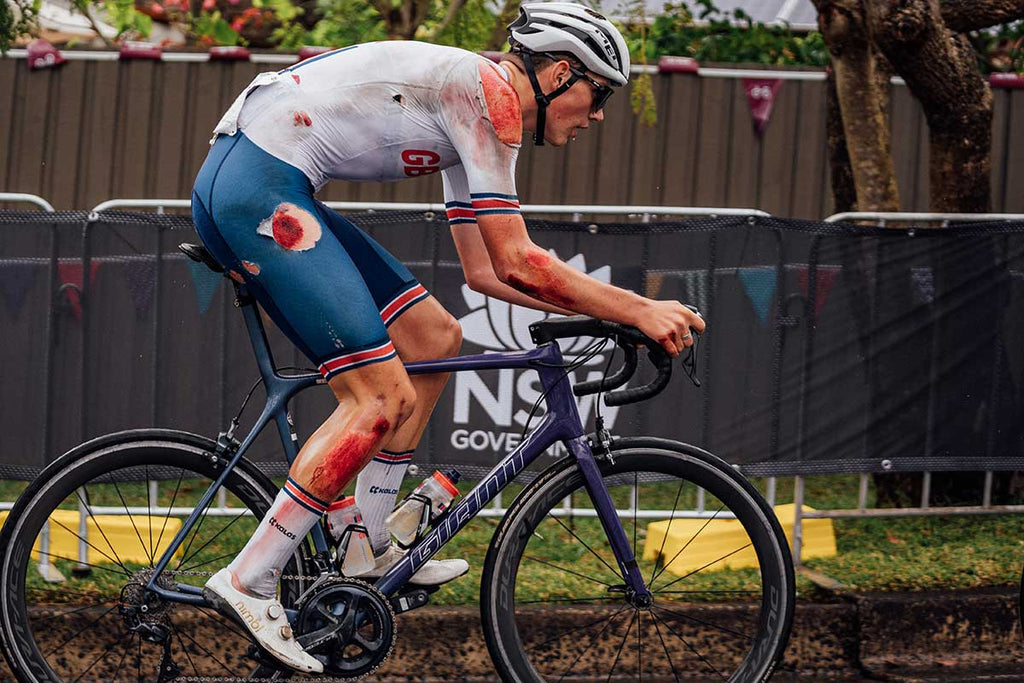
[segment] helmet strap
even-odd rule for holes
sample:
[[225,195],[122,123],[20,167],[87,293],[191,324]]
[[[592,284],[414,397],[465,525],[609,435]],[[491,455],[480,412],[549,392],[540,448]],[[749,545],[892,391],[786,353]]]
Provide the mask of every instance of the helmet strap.
[[531,84],[537,104],[537,112],[534,139],[535,146],[543,146],[546,120],[546,109],[551,100],[566,92],[579,78],[576,74],[572,74],[568,80],[550,93],[545,94],[542,89],[537,78],[531,52],[522,49],[521,54],[527,74]]

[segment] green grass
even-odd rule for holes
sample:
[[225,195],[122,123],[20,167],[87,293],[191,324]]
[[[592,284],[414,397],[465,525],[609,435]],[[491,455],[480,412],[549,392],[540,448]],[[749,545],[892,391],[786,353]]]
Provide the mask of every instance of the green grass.
[[[806,566],[824,573],[856,591],[932,590],[1018,584],[1024,552],[1024,519],[1013,515],[833,520],[838,552],[837,557],[806,560]],[[595,597],[605,595],[607,590],[589,577],[612,583],[611,572],[576,540],[581,537],[613,565],[598,520],[580,517],[563,524],[547,519],[529,542],[527,553],[547,562],[523,562],[516,600],[568,597]],[[450,584],[430,598],[433,604],[453,605],[476,604],[484,560],[498,518],[481,516],[472,521],[437,557],[465,557],[471,566],[469,575]],[[209,571],[223,566],[246,541],[256,523],[251,517],[235,521],[208,517],[200,537],[188,553],[196,555],[185,564],[191,567]],[[116,594],[124,583],[122,575],[109,570],[112,565],[104,563],[85,578],[73,578],[66,584],[47,584],[33,571],[28,588],[46,593],[52,601],[75,601],[87,596]],[[806,478],[805,504],[819,509],[854,508],[857,504],[858,476],[824,476]],[[684,580],[687,590],[746,590],[758,588],[757,573],[751,570],[705,571]],[[117,505],[122,497],[133,504],[146,498],[141,483],[90,487],[92,503]],[[646,484],[641,487],[641,506],[672,507],[678,488],[664,484]],[[177,495],[176,506],[196,501],[203,491],[202,482],[186,482]],[[792,502],[792,479],[778,480],[776,503]],[[4,481],[0,483],[0,499],[13,499],[24,487],[24,483]],[[798,576],[798,588],[803,598],[825,598],[809,580]],[[618,504],[627,507],[628,487],[617,487],[612,493]],[[503,491],[503,502],[508,507],[521,488],[514,485]],[[686,489],[679,506],[695,504],[695,491]],[[174,485],[162,487],[160,504],[169,503]],[[646,522],[641,519],[636,532],[640,547],[646,534]],[[73,563],[58,559],[56,566],[68,577]],[[73,496],[60,506],[66,509],[78,508]],[[655,565],[641,561],[643,572],[649,576]],[[624,521],[628,536],[634,534],[631,520]],[[140,524],[144,545],[149,534],[145,524]],[[709,496],[705,506],[715,510],[715,500]],[[586,507],[590,501],[576,499],[577,507]],[[415,482],[408,479],[402,491],[410,490]],[[660,585],[676,578],[666,573]],[[201,583],[203,578],[189,577],[188,583]],[[472,486],[464,482],[459,488],[466,493]],[[764,481],[754,483],[764,492]],[[691,594],[686,599],[701,599]]]

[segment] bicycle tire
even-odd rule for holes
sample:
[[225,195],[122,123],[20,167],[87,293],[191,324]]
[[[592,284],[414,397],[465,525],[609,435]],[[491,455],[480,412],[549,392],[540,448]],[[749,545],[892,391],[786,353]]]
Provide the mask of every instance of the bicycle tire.
[[[162,672],[149,670],[156,659],[150,649],[162,647],[145,642],[112,613],[130,588],[128,577],[138,563],[121,560],[107,535],[116,517],[127,517],[152,568],[159,557],[158,546],[174,535],[166,531],[172,508],[203,492],[228,462],[215,454],[215,443],[203,437],[173,430],[132,430],[102,437],[79,446],[55,461],[30,485],[16,503],[0,533],[0,636],[3,654],[16,678],[23,683],[41,683],[67,679],[84,680],[159,680]],[[242,679],[262,670],[238,648],[249,647],[244,632],[213,610],[166,604],[173,660],[185,676],[224,676],[226,667]],[[55,589],[39,588],[41,577],[32,550],[45,520],[50,520],[50,534],[75,531],[52,514],[73,496],[89,514],[80,516],[94,529],[86,540],[92,570],[100,587],[78,597],[98,603],[82,606],[72,598],[61,604],[61,595],[74,596],[75,581],[67,579]],[[248,526],[259,522],[273,501],[278,488],[256,466],[242,458],[224,484],[232,503],[252,511]],[[238,515],[221,524],[215,516],[203,515],[210,541],[206,541],[199,521],[191,531],[190,542],[177,566],[188,560],[206,571],[200,561],[219,547],[206,548],[219,538],[223,544],[230,526],[235,545],[248,537]],[[118,638],[105,652],[121,658],[111,670],[109,661],[95,660],[84,669],[97,646],[86,638],[68,652],[78,635],[56,647],[52,642],[113,602],[113,606],[85,627],[96,640]],[[157,539],[155,522],[161,521],[164,502],[151,507],[148,482],[175,475],[179,478]],[[284,574],[312,574],[309,547],[302,543]],[[92,514],[96,501],[111,497],[111,486],[124,505],[125,515]],[[283,580],[280,587],[282,603],[294,602],[304,587],[302,580]],[[54,566],[75,566],[73,557],[58,549],[48,555]],[[117,600],[110,598],[113,589],[103,589],[109,574],[123,575],[110,583],[124,582]],[[136,502],[146,498],[149,545]],[[74,676],[75,647],[84,670]],[[136,476],[145,471],[147,489],[142,490]],[[234,554],[227,553],[215,560],[226,564]],[[191,625],[197,638],[180,630]],[[204,581],[203,576],[185,576],[184,580]],[[37,556],[48,554],[40,544]],[[101,559],[92,559],[94,549]]]
[[[583,519],[576,523],[580,535],[550,515],[569,494],[584,492],[582,474],[573,459],[565,458],[541,474],[522,491],[496,529],[486,558],[481,585],[482,630],[494,665],[503,680],[517,682],[572,679],[649,680],[707,679],[752,682],[767,681],[780,661],[789,638],[795,598],[793,563],[789,548],[774,512],[750,483],[725,462],[701,449],[662,439],[634,438],[617,440],[612,446],[612,458],[598,461],[605,484],[628,485],[631,476],[637,488],[637,495],[671,495],[673,476],[679,480],[676,504],[685,486],[700,487],[734,514],[752,543],[759,569],[732,572],[746,577],[759,574],[762,587],[759,598],[751,589],[721,591],[693,590],[692,595],[730,595],[733,605],[682,602],[668,593],[667,587],[694,580],[695,571],[660,587],[650,610],[631,609],[624,595],[620,601],[609,587],[606,596],[565,597],[575,583],[590,586],[603,569],[590,555],[597,557],[621,581],[621,574],[608,546],[603,558],[585,542]],[[688,640],[676,631],[697,625],[692,631],[709,634],[711,649],[723,650],[721,635],[714,629],[716,609],[737,619],[745,615],[757,633],[742,633],[737,645],[722,653],[734,667],[728,675],[699,654],[697,635]],[[703,531],[698,531],[673,558],[644,563],[638,541],[637,516],[633,517],[632,542],[648,587],[661,581],[666,569],[657,572],[659,562],[675,567]],[[681,671],[663,636],[676,633],[687,647],[677,646],[675,651],[693,650],[695,663]],[[570,557],[574,538],[587,548],[568,559],[547,562],[527,553],[545,551]],[[629,612],[633,612],[609,670],[597,668],[607,665]],[[633,624],[637,623],[635,655],[624,652],[626,639],[632,640]],[[541,574],[529,576],[538,563],[549,575],[551,567],[562,570],[551,578]],[[642,631],[655,646],[645,661]],[[693,524],[703,530],[716,529],[698,518]],[[668,527],[682,522],[673,508]],[[530,594],[531,600],[517,600],[518,590]],[[532,600],[546,590],[551,597]],[[524,561],[529,560],[529,571],[522,572]],[[666,548],[667,530],[659,554]],[[721,572],[711,581],[723,581]],[[623,615],[619,624],[616,606]],[[595,636],[599,622],[605,624]],[[606,535],[597,527],[605,543]]]

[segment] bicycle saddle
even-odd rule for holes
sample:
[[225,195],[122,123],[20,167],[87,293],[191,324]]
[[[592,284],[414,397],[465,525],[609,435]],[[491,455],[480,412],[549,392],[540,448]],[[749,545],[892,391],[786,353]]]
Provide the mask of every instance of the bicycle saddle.
[[202,263],[216,273],[224,273],[224,268],[218,263],[204,246],[200,245],[185,243],[181,243],[178,248],[187,256],[194,261]]

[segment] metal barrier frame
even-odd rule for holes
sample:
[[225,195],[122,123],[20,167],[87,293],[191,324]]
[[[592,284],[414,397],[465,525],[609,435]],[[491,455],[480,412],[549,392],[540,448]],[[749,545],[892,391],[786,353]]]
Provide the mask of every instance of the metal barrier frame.
[[33,204],[39,207],[46,212],[56,212],[51,204],[43,198],[36,195],[24,193],[16,193],[0,192],[0,202],[24,202]]
[[[860,473],[858,508],[805,511],[805,475],[795,475],[793,497],[795,516],[791,542],[795,566],[816,582],[835,588],[836,582],[806,569],[802,564],[803,519],[845,519],[925,516],[1024,513],[1024,505],[991,505],[993,470],[982,470],[985,474],[981,505],[975,506],[931,507],[930,502],[931,471],[924,471],[920,506],[912,508],[867,508],[868,473]],[[639,216],[644,223],[657,216],[734,216],[769,217],[769,213],[760,210],[717,207],[546,205],[522,205],[522,213],[570,214],[573,222],[580,222],[583,214]],[[940,222],[943,227],[952,222],[971,222],[1024,220],[1024,214],[988,213],[984,214],[898,212],[842,212],[824,218],[829,223],[872,220],[882,227],[894,222]],[[167,209],[189,209],[192,205],[188,199],[111,199],[94,206],[89,215],[94,218],[101,212],[117,209],[153,209],[160,215]],[[445,207],[440,203],[335,202],[324,202],[330,208],[342,211],[422,211],[426,213],[444,213]],[[22,201],[32,203],[51,213],[55,209],[44,199],[34,195],[15,193],[0,193],[0,201]],[[237,516],[251,513],[227,507],[222,491],[216,506],[211,506],[206,513],[211,516]],[[696,509],[675,514],[680,517],[705,519],[723,515],[709,513],[704,506],[703,495],[699,495]],[[664,517],[661,510],[635,510],[635,493],[630,508],[618,512],[624,516],[646,518]],[[594,510],[574,508],[570,496],[558,512],[559,516],[593,516]],[[502,517],[506,511],[499,493],[488,508],[482,509],[479,514],[485,517]],[[778,477],[765,477],[764,481],[766,502],[775,507]],[[0,502],[0,510],[11,510],[14,502]],[[171,512],[188,514],[192,508],[176,508]],[[417,466],[411,465],[408,474],[417,475]],[[41,568],[45,577],[56,568]],[[52,580],[61,580],[57,573]]]

